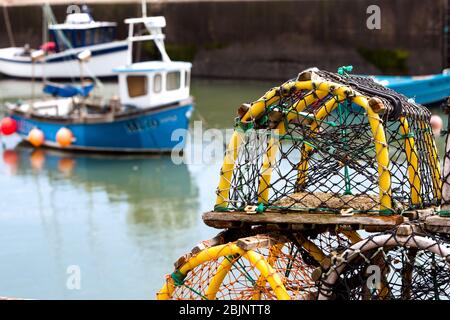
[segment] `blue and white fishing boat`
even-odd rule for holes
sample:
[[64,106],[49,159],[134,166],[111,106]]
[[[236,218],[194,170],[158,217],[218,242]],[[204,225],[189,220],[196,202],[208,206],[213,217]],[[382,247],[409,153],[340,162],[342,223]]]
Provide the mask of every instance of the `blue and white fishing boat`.
[[52,79],[75,77],[79,74],[79,68],[77,56],[81,51],[89,50],[92,54],[92,58],[85,66],[91,76],[100,77],[109,77],[114,76],[111,66],[116,66],[121,64],[125,61],[128,49],[126,40],[115,41],[117,24],[113,22],[95,22],[89,12],[81,12],[68,14],[64,23],[57,24],[49,6],[44,6],[44,21],[49,21],[48,28],[49,38],[39,49],[45,51],[46,55],[38,61],[33,61],[32,54],[35,50],[26,45],[22,47],[11,47],[0,49],[0,73],[8,76],[20,78],[54,78]]
[[[190,77],[191,63],[171,61],[165,50],[163,28],[166,24],[165,17],[144,17],[125,20],[129,26],[129,35],[127,41],[127,63],[113,70],[118,74],[119,95],[106,101],[99,97],[91,96],[92,83],[83,80],[81,86],[62,85],[51,83],[45,85],[44,92],[54,95],[45,99],[15,102],[7,104],[8,116],[16,122],[16,133],[36,146],[42,145],[57,148],[74,150],[116,152],[170,152],[175,146],[178,150],[183,147],[191,113],[193,109],[193,100],[190,94]],[[133,43],[137,41],[153,41],[162,58],[158,61],[133,62]],[[149,33],[144,35],[134,35],[134,27],[139,24],[144,25]],[[83,51],[78,57],[82,65],[90,58],[89,54]],[[67,144],[68,134],[71,140]]]
[[415,100],[415,102],[422,104],[430,104],[439,102],[447,99],[450,95],[450,73],[448,70],[444,70],[442,74],[419,76],[372,76],[373,79],[379,83],[404,95]]

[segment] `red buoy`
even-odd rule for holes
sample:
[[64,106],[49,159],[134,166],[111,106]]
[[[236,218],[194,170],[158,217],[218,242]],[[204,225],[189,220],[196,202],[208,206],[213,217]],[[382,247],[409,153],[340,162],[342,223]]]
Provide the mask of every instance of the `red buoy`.
[[19,155],[15,150],[8,149],[3,151],[3,162],[9,167],[9,171],[11,174],[15,174],[16,173],[20,162]]
[[40,49],[46,52],[54,52],[56,49],[56,43],[54,42],[47,42],[43,44],[40,47]]
[[12,167],[17,167],[19,161],[19,157],[18,154],[15,150],[9,149],[7,149],[3,151],[3,162],[9,166]]
[[13,118],[9,117],[6,117],[2,119],[0,123],[0,129],[3,135],[10,135],[16,132],[17,128],[17,123]]

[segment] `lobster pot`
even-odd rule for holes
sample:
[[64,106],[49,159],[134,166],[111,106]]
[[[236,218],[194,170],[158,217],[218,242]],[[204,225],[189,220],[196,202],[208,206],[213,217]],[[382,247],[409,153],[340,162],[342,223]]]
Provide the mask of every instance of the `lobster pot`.
[[[370,300],[374,299],[431,300],[450,299],[450,247],[449,243],[450,223],[446,201],[442,209],[442,181],[436,147],[430,124],[430,111],[413,101],[366,78],[347,74],[344,66],[338,74],[312,69],[300,73],[298,77],[270,90],[259,100],[239,106],[234,133],[229,143],[221,170],[214,211],[203,213],[203,221],[209,226],[223,230],[214,238],[202,241],[175,262],[175,270],[168,276],[157,295],[158,299],[294,299],[301,300],[328,299]],[[378,270],[376,282],[371,282],[374,269]]]
[[429,122],[431,113],[424,107],[376,83],[372,79],[358,76],[335,74],[317,70],[307,70],[294,79],[272,89],[257,101],[240,106],[234,135],[230,143],[221,172],[221,178],[217,193],[216,211],[243,211],[250,206],[262,210],[342,212],[392,214],[414,209],[431,207],[439,204],[441,197],[441,177],[435,142]]

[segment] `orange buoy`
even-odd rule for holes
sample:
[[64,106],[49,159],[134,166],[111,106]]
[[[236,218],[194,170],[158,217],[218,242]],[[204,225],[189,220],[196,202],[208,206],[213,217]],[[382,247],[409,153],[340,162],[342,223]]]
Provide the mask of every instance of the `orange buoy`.
[[16,132],[17,128],[17,123],[13,118],[9,117],[6,117],[2,119],[0,123],[0,129],[3,135],[10,135]]
[[45,163],[46,157],[46,155],[44,151],[39,149],[38,150],[34,150],[30,156],[30,163],[33,170],[39,171],[43,169]]
[[39,129],[38,128],[34,128],[29,132],[28,136],[28,140],[34,147],[38,147],[42,145],[44,142],[44,136],[43,132]]
[[441,132],[441,130],[443,126],[443,122],[442,118],[438,115],[432,115],[430,119],[430,124],[432,128],[433,133],[435,136],[439,136]]
[[63,157],[65,158],[61,158],[58,163],[58,168],[60,172],[65,174],[67,175],[71,174],[76,164],[75,160],[71,158]]
[[67,128],[63,127],[59,129],[56,136],[56,140],[59,144],[61,147],[65,147],[70,146],[73,140],[73,134],[71,130]]

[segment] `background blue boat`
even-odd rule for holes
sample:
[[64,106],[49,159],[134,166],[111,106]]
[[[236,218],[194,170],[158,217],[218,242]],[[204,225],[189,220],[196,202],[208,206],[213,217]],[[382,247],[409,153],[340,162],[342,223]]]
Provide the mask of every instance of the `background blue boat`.
[[[60,121],[49,121],[49,119],[34,117],[29,117],[25,114],[14,113],[10,116],[18,123],[17,133],[25,139],[33,128],[38,128],[44,133],[45,141],[44,145],[48,147],[60,148],[55,138],[58,131],[62,126],[71,130],[75,138],[72,144],[67,149],[84,151],[111,152],[142,152],[161,153],[170,152],[173,148],[182,149],[186,138],[184,133],[188,128],[190,115],[193,109],[193,103],[189,102],[183,105],[174,105],[152,110],[138,111],[134,114],[127,114],[122,117],[118,116],[114,121],[94,123],[67,123]],[[182,130],[175,132],[178,128]],[[174,135],[172,140],[172,132]]]
[[423,76],[372,76],[376,81],[410,98],[413,98],[417,103],[424,104],[432,104],[437,103],[446,99],[450,96],[450,73],[444,72],[441,74]]
[[[89,95],[94,88],[94,83],[81,81],[81,86],[46,83],[43,91],[52,97],[7,103],[7,112],[17,125],[16,131],[23,139],[28,141],[36,147],[43,146],[63,149],[99,152],[137,152],[166,153],[174,150],[181,151],[184,147],[194,100],[190,95],[190,80],[191,62],[171,61],[165,50],[164,37],[161,30],[166,24],[165,17],[143,17],[125,20],[130,26],[128,59],[123,66],[110,66],[118,75],[118,94],[109,100]],[[133,45],[134,41],[153,41],[161,54],[161,60],[133,62]],[[133,35],[133,26],[137,24],[144,25],[149,34],[145,35]],[[90,59],[91,52],[83,52],[79,54],[80,68]]]

